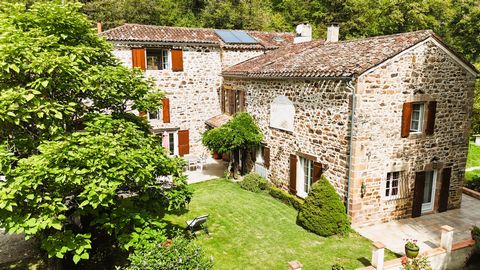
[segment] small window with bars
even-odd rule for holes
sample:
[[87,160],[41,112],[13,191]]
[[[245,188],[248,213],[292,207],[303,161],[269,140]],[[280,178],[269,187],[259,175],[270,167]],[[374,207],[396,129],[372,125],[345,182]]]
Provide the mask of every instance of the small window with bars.
[[392,199],[396,199],[400,197],[401,189],[401,172],[397,171],[398,172],[391,172],[387,173],[387,179],[386,177],[385,185],[384,198],[388,200]]
[[147,60],[147,69],[150,70],[162,70],[169,69],[169,51],[165,49],[148,49],[146,50]]

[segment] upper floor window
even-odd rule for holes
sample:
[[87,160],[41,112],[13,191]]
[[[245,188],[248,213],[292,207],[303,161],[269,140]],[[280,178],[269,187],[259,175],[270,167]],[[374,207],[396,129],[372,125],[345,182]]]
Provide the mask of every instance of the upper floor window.
[[170,66],[169,51],[165,49],[147,49],[146,51],[147,67],[148,70],[162,70],[169,69]]
[[238,112],[243,112],[245,109],[245,96],[244,91],[223,89],[222,92],[222,110],[225,114],[230,115],[232,115]]
[[151,112],[149,110],[148,115],[148,119],[151,120],[161,120],[161,115],[159,110]]
[[410,127],[410,132],[422,132],[423,130],[424,110],[424,104],[422,103],[416,103],[412,104],[412,109]]

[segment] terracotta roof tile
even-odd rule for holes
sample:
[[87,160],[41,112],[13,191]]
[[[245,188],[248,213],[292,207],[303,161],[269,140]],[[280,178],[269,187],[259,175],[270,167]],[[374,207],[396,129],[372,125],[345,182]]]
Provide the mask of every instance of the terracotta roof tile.
[[232,117],[224,114],[220,114],[210,118],[205,122],[206,124],[212,127],[218,127],[226,123],[232,119]]
[[279,33],[271,32],[245,31],[260,42],[257,44],[225,44],[217,35],[214,29],[204,28],[195,28],[177,27],[159,26],[135,24],[125,24],[123,25],[103,32],[99,35],[106,37],[108,41],[141,42],[164,42],[187,43],[194,43],[215,44],[229,49],[274,49],[284,45],[293,43],[294,33]]
[[427,30],[413,32],[348,41],[335,42],[329,43],[330,42],[317,41],[295,44],[283,47],[265,54],[225,69],[222,74],[226,76],[231,75],[239,75],[249,77],[347,77],[359,74],[379,64],[403,51],[428,38],[435,35],[432,31]]

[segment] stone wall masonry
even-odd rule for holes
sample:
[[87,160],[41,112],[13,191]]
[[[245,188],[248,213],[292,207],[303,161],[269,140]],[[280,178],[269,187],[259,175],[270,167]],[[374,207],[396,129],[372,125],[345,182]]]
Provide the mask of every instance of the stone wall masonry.
[[[349,103],[351,92],[344,81],[326,80],[321,81],[295,80],[238,79],[226,77],[223,85],[232,87],[232,89],[246,91],[246,109],[257,121],[264,135],[264,141],[270,148],[270,161],[269,180],[286,189],[289,183],[289,155],[299,152],[316,157],[323,165],[329,168],[323,173],[331,182],[341,196],[345,196],[347,173],[348,136],[349,122]],[[284,95],[292,101],[295,107],[295,115],[294,132],[289,132],[269,127],[270,109],[270,104],[278,95]]]
[[255,50],[251,50],[229,49],[223,49],[222,52],[222,67],[225,68],[245,61],[260,55],[264,54],[264,50],[260,49]]
[[[352,180],[350,203],[350,214],[354,224],[372,224],[411,216],[411,212],[416,171],[424,171],[434,157],[439,158],[439,167],[452,167],[448,208],[451,209],[460,207],[464,172],[468,147],[468,132],[475,78],[433,43],[429,42],[395,58],[389,62],[358,78],[356,102],[355,123],[353,135]],[[422,134],[412,134],[407,138],[400,137],[403,102],[426,99],[437,100],[436,118],[434,134],[429,136]],[[401,198],[388,201],[383,198],[385,181],[387,173],[393,171],[403,171],[403,183],[404,189]],[[439,173],[437,180],[435,209],[437,207],[439,190],[441,182]],[[366,183],[366,195],[361,197],[361,184]]]

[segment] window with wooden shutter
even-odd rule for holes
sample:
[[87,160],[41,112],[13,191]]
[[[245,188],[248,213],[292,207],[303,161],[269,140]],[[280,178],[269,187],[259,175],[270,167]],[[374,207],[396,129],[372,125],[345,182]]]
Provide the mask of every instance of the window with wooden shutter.
[[176,72],[180,72],[183,71],[183,53],[182,49],[173,49],[171,50],[172,66],[172,71]]
[[447,211],[450,187],[451,173],[451,168],[444,168],[442,172],[442,179],[440,192],[439,201],[438,211],[441,212]]
[[147,112],[143,111],[140,111],[139,114],[140,117],[145,118],[147,117]]
[[264,160],[264,166],[267,168],[271,167],[270,166],[270,151],[269,147],[264,146],[263,150],[264,158],[263,156]]
[[316,182],[320,179],[322,172],[322,164],[318,162],[314,162],[313,165],[313,173],[312,184]]
[[132,66],[135,68],[139,68],[145,71],[146,69],[146,57],[145,48],[132,48]]
[[425,132],[427,135],[431,135],[434,133],[435,123],[435,119],[437,102],[435,101],[431,101],[429,102],[428,102],[427,121]]
[[401,137],[404,138],[408,137],[410,132],[410,128],[413,103],[412,103],[408,102],[410,103],[405,103],[403,104],[402,119],[401,133]]
[[415,180],[414,193],[412,209],[412,218],[418,217],[421,216],[422,207],[425,184],[426,174],[423,170],[422,172],[416,172]]
[[169,99],[167,98],[163,98],[162,101],[162,106],[163,122],[166,123],[170,123],[170,108]]
[[290,172],[289,191],[290,193],[295,194],[297,193],[296,187],[296,183],[297,179],[296,180],[297,172],[297,156],[292,154],[291,153],[289,160],[290,164]]
[[179,130],[178,133],[178,151],[180,156],[182,156],[186,154],[189,154],[189,130]]

